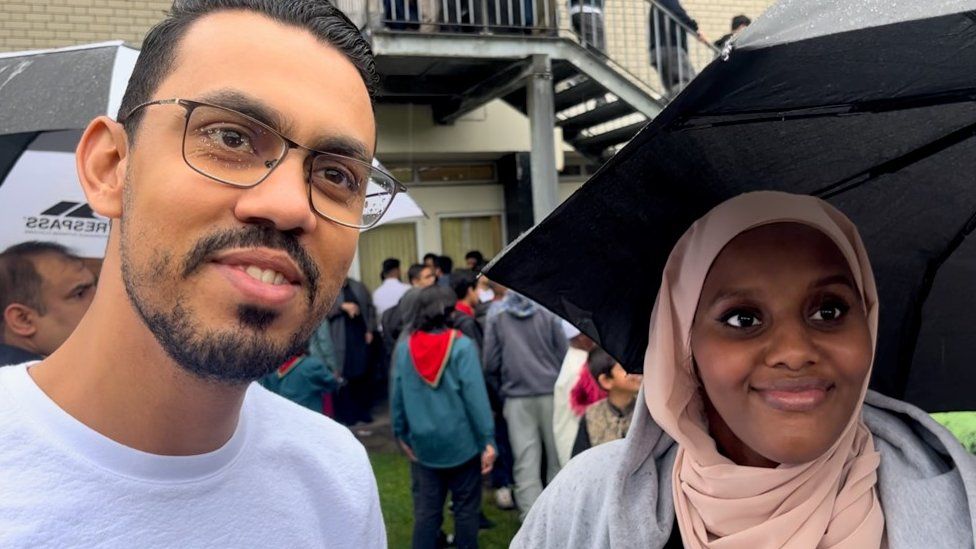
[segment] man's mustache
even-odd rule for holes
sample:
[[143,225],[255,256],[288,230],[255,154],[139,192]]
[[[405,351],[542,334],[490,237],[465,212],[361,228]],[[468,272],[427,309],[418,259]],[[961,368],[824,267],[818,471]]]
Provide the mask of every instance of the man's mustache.
[[186,279],[210,259],[222,250],[236,248],[262,247],[284,251],[295,261],[305,279],[309,305],[315,302],[320,274],[319,270],[310,256],[298,242],[297,237],[290,233],[279,231],[267,226],[257,225],[249,225],[238,230],[223,230],[202,238],[187,255],[182,270],[182,277]]

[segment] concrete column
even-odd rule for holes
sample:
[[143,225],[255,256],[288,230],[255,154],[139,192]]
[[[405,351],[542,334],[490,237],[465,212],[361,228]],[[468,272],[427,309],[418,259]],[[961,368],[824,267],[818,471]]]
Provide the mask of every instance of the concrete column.
[[530,122],[531,140],[531,174],[534,224],[540,223],[558,204],[558,176],[556,167],[554,131],[555,126],[554,95],[551,66],[551,61],[548,55],[532,55],[532,70],[527,83],[527,105]]

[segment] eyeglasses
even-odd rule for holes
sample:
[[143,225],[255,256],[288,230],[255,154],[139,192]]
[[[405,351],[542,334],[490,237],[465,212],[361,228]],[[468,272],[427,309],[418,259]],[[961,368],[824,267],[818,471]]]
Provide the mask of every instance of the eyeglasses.
[[269,126],[247,115],[222,106],[184,99],[168,99],[148,102],[137,106],[118,121],[124,123],[140,110],[153,105],[178,105],[186,110],[182,147],[183,160],[191,169],[218,182],[240,188],[254,187],[264,181],[282,162],[290,149],[301,149],[310,152],[305,161],[308,193],[310,206],[317,215],[347,227],[365,229],[374,226],[389,208],[395,195],[407,189],[391,175],[363,161],[337,154],[313,150],[296,143]]

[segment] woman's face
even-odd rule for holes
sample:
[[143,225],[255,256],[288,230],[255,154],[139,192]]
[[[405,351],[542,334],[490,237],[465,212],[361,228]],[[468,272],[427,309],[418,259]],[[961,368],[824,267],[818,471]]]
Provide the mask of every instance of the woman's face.
[[839,438],[857,406],[872,357],[870,335],[861,300],[847,262],[834,243],[820,231],[797,223],[776,223],[745,231],[730,242],[717,257],[705,280],[691,334],[692,351],[705,392],[705,406],[711,434],[725,455],[740,465],[771,467],[781,463],[793,464],[811,461],[820,456]]

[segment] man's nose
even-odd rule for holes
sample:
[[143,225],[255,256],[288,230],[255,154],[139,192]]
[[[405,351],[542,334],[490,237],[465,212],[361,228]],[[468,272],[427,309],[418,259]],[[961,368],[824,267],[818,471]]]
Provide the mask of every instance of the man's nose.
[[253,187],[243,190],[234,207],[235,216],[240,220],[251,223],[262,222],[269,224],[280,231],[299,231],[307,234],[314,230],[319,220],[311,208],[308,191],[304,155],[294,151],[290,151],[263,182]]

